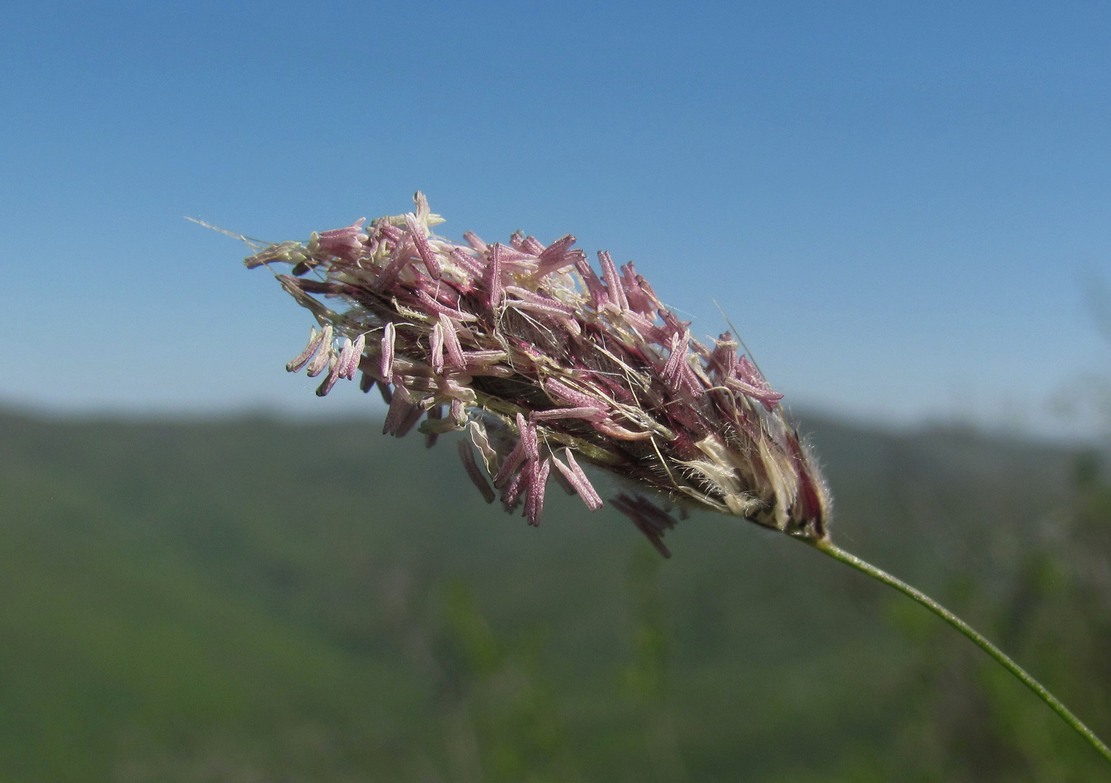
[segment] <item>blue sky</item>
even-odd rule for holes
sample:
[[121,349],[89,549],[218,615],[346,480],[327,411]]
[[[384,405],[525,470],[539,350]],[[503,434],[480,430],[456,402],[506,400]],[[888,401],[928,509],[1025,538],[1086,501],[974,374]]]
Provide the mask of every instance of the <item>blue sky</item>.
[[1053,403],[1084,388],[1083,376],[1111,369],[1111,346],[1100,336],[1092,281],[1111,283],[1111,6],[1100,3],[396,3],[38,3],[3,11],[0,27],[0,223],[7,283],[0,292],[0,404],[54,410],[200,413],[261,408],[299,413],[337,412],[367,405],[352,387],[319,401],[312,382],[282,369],[303,344],[311,320],[263,273],[242,269],[243,246],[182,220],[187,215],[274,242],[409,208],[416,188],[449,220],[440,231],[502,239],[518,227],[547,241],[570,231],[589,252],[608,248],[619,261],[634,259],[662,297],[709,336],[725,328],[715,301],[740,331],[762,368],[794,406],[889,424],[939,420],[1045,431],[1058,425]]

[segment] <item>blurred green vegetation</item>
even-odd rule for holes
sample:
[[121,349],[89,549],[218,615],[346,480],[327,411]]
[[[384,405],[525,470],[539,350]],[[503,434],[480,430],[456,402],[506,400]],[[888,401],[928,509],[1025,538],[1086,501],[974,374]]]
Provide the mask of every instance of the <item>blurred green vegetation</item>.
[[[675,557],[664,562],[622,517],[608,508],[593,514],[554,487],[539,530],[482,503],[457,465],[453,448],[382,437],[374,421],[291,423],[259,416],[205,421],[56,420],[0,414],[0,781],[735,781],[1089,781],[1111,777],[1102,761],[1046,708],[968,643],[922,609],[786,538],[728,518],[696,514],[668,536]],[[1111,493],[1099,455],[945,429],[899,434],[808,420],[837,498],[836,540],[844,547],[908,579],[964,615],[1046,683],[1106,740],[1111,732]]]

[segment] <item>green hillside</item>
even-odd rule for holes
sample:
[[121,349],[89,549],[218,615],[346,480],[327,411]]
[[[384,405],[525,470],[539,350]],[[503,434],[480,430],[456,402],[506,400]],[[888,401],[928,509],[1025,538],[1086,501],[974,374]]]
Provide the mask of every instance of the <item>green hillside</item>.
[[[291,423],[261,417],[189,422],[48,419],[8,413],[0,424],[0,781],[558,781],[1094,780],[1107,773],[1097,756],[1031,696],[932,616],[796,542],[736,520],[697,514],[668,536],[674,558],[664,562],[621,515],[608,508],[593,514],[553,489],[539,530],[484,503],[459,468],[452,442],[426,451],[420,438],[386,439],[375,422]],[[841,545],[898,573],[960,610],[1037,674],[1105,738],[1111,735],[1111,564],[1111,501],[1092,461],[1066,450],[945,431],[891,434],[808,420],[837,498],[834,534]]]

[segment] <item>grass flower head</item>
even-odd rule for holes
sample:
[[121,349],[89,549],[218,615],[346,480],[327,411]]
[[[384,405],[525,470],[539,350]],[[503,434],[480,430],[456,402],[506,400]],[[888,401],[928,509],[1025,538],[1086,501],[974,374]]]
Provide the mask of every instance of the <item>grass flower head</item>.
[[509,512],[521,508],[530,525],[539,524],[549,478],[561,483],[593,510],[603,503],[580,464],[594,465],[622,478],[628,489],[612,501],[666,555],[661,535],[675,524],[673,512],[699,506],[737,516],[814,542],[827,539],[829,493],[809,448],[784,414],[781,399],[728,332],[705,345],[662,302],[631,262],[619,267],[607,252],[599,252],[597,272],[569,234],[547,244],[517,232],[505,243],[488,243],[468,231],[458,243],[433,232],[442,219],[417,192],[414,211],[315,234],[305,243],[286,242],[270,246],[246,260],[247,267],[285,265],[291,269],[277,277],[284,289],[317,317],[307,347],[286,368],[322,378],[317,394],[327,394],[339,380],[359,378],[364,391],[376,385],[389,403],[384,432],[401,437],[417,425],[431,440],[449,430],[467,431],[461,454],[466,471],[488,501],[499,498]]

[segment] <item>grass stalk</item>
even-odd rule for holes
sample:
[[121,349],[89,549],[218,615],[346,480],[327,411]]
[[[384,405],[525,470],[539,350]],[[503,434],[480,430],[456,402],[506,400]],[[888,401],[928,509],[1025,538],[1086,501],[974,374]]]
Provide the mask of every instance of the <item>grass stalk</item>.
[[924,593],[896,577],[827,541],[809,542],[825,554],[894,589],[913,600],[939,617],[979,647],[1033,692],[1111,764],[1111,749],[1086,725],[1041,683],[984,636],[958,616]]

